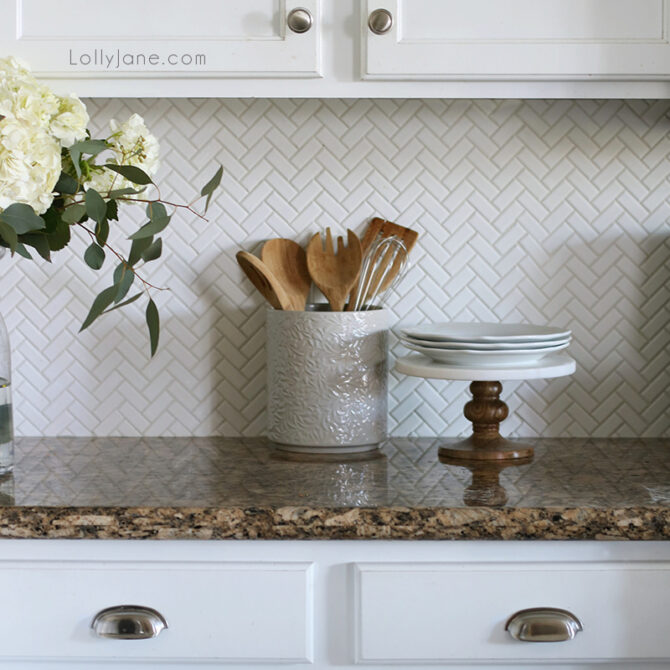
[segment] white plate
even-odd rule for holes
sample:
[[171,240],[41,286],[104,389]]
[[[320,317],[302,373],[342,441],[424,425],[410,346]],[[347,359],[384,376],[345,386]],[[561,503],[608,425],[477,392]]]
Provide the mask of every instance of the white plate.
[[461,366],[514,366],[531,363],[539,360],[549,354],[559,351],[568,347],[568,343],[545,348],[541,350],[535,349],[524,349],[512,351],[451,350],[437,349],[415,345],[405,342],[406,347],[419,352],[435,361]]
[[428,340],[443,342],[447,341],[466,342],[503,342],[510,343],[518,341],[536,342],[548,340],[564,339],[571,336],[571,331],[547,326],[536,326],[528,324],[478,323],[464,323],[448,322],[435,324],[425,324],[399,330],[403,335]]
[[498,351],[507,350],[530,349],[538,349],[565,344],[569,344],[571,338],[564,338],[553,340],[548,340],[537,342],[495,342],[489,343],[440,341],[428,340],[407,336],[399,335],[399,339],[404,342],[418,346],[422,346],[435,349],[458,350],[468,349],[479,350],[494,350]]
[[528,364],[521,364],[517,366],[486,366],[478,365],[473,367],[449,365],[434,361],[420,354],[414,353],[397,359],[395,365],[396,371],[413,376],[426,378],[470,381],[488,381],[492,380],[501,381],[550,378],[573,374],[576,368],[575,361],[565,352],[550,354],[536,362]]

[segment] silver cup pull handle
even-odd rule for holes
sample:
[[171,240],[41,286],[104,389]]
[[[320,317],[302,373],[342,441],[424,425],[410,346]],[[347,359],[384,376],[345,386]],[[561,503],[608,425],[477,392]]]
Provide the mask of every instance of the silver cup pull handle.
[[566,610],[555,608],[532,608],[519,611],[510,617],[506,624],[505,628],[514,639],[525,642],[559,642],[573,639],[577,633],[583,630],[580,620],[573,614]]
[[96,635],[100,637],[125,640],[148,639],[157,637],[163,629],[168,628],[167,620],[157,611],[148,607],[132,605],[122,605],[107,608],[98,612],[92,620],[91,627]]

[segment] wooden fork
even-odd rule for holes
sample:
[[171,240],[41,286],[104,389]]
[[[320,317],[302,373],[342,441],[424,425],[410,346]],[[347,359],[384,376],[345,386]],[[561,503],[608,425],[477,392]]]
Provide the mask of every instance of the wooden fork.
[[328,300],[332,311],[343,311],[347,299],[357,280],[360,271],[362,259],[362,252],[360,240],[353,231],[347,229],[347,247],[345,247],[341,236],[338,237],[337,253],[335,253],[330,228],[326,228],[326,240],[324,249],[320,233],[315,234],[309,243],[306,250],[307,265],[310,276],[316,285]]

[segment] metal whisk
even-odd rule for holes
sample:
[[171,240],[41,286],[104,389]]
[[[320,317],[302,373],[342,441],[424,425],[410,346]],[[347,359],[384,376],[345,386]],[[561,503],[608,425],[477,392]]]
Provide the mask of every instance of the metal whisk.
[[352,294],[347,311],[365,311],[376,305],[376,302],[383,303],[387,296],[394,288],[406,270],[409,262],[407,249],[402,240],[396,236],[380,237],[373,242],[363,259],[358,282],[356,289]]

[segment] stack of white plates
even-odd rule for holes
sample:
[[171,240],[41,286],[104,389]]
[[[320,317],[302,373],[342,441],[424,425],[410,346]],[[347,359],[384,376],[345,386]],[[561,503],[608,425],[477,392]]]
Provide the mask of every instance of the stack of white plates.
[[567,348],[571,338],[571,331],[552,327],[521,324],[480,323],[442,323],[438,324],[426,324],[400,330],[400,338],[405,346],[441,363],[471,367],[524,365],[534,363],[547,355]]

